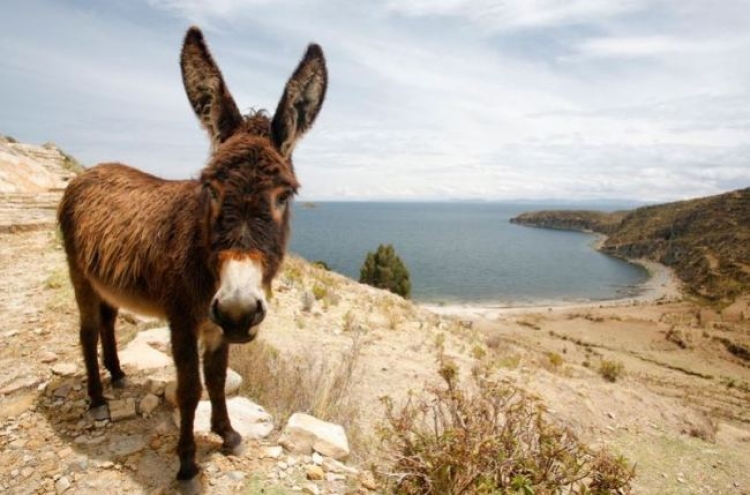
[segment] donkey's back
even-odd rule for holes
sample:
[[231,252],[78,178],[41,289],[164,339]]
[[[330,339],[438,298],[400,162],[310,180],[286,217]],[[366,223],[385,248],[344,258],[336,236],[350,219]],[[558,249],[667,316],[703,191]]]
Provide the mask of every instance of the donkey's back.
[[112,305],[155,316],[166,316],[167,293],[177,290],[173,281],[186,266],[192,246],[198,209],[199,186],[196,181],[167,181],[121,164],[102,164],[90,169],[71,181],[64,194],[58,212],[58,218],[62,232],[71,272],[77,272],[74,281],[82,276],[90,281],[105,300]]

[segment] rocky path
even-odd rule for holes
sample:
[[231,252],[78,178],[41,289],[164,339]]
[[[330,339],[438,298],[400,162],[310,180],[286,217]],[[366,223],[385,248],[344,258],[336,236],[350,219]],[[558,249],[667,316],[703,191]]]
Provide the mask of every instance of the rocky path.
[[[77,314],[58,237],[46,222],[54,221],[54,208],[37,206],[51,202],[52,195],[35,202],[28,198],[0,207],[0,224],[13,226],[0,232],[0,347],[0,494],[102,494],[172,493],[180,489],[173,480],[177,469],[176,445],[178,432],[165,390],[173,372],[168,355],[142,367],[122,359],[131,384],[123,390],[111,389],[105,381],[105,392],[110,403],[111,420],[93,421],[87,414],[85,376],[78,347]],[[330,494],[357,493],[362,489],[358,471],[316,454],[289,455],[276,445],[276,433],[264,439],[246,439],[246,452],[239,456],[224,456],[220,451],[221,439],[211,433],[196,433],[204,493],[289,493]],[[131,318],[118,319],[118,336],[130,339],[141,324]],[[162,350],[158,344],[148,343],[156,353]],[[39,210],[47,213],[37,216],[31,212]],[[266,424],[266,436],[274,425]],[[143,356],[143,349],[130,353]]]

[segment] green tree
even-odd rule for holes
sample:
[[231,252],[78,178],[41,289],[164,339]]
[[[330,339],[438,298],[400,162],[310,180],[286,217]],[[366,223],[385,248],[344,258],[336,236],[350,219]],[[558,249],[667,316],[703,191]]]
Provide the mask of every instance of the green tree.
[[370,285],[374,287],[386,289],[405,298],[410,297],[411,287],[410,276],[408,270],[393,248],[390,244],[384,245],[380,244],[374,253],[370,251],[367,255],[364,263],[360,270],[360,282]]

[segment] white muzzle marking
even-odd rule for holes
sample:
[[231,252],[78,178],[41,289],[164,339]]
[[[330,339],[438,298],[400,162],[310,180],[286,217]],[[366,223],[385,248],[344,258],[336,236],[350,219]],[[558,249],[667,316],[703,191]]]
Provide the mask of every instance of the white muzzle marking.
[[215,299],[223,315],[237,321],[244,317],[249,312],[254,312],[262,307],[266,308],[265,292],[262,285],[263,275],[261,264],[251,258],[239,259],[229,259],[223,263],[220,275],[220,286],[216,294]]

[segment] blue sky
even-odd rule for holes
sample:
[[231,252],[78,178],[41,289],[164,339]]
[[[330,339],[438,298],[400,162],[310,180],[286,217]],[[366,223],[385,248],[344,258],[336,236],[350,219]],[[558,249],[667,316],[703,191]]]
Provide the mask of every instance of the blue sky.
[[355,199],[439,200],[444,199],[628,199],[651,202],[689,198],[750,186],[750,10],[744,0],[658,0],[341,0],[117,0],[111,1],[5,0],[0,18],[0,133],[30,142],[54,141],[87,165],[118,160],[167,178],[194,178],[208,156],[208,141],[189,108],[181,82],[178,59],[183,34],[190,24],[200,25],[240,109],[274,108],[286,81],[310,40],[322,44],[329,64],[329,92],[318,122],[295,151],[295,166],[302,184],[301,197],[308,200]]

